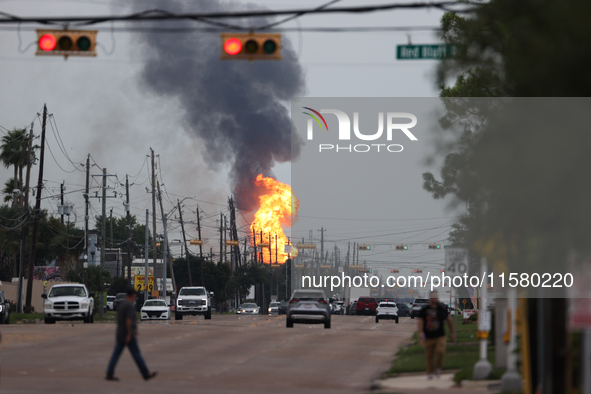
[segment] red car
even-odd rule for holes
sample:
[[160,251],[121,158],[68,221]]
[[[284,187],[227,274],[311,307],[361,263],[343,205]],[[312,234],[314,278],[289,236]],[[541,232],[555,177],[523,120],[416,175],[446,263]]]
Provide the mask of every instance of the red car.
[[377,301],[375,297],[360,297],[357,302],[356,313],[358,315],[376,315]]

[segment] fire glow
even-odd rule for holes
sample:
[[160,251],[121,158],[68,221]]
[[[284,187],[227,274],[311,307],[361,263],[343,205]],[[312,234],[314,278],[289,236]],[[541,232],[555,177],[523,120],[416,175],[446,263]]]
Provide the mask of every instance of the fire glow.
[[265,264],[275,263],[284,264],[289,254],[284,252],[286,246],[289,242],[283,231],[282,225],[289,226],[295,221],[299,207],[299,202],[295,195],[291,192],[291,187],[272,178],[262,176],[260,173],[255,180],[255,185],[260,188],[265,188],[267,192],[259,197],[260,207],[255,214],[255,218],[251,225],[251,233],[256,236],[256,245],[261,244],[269,244],[269,247],[262,247],[262,257]]

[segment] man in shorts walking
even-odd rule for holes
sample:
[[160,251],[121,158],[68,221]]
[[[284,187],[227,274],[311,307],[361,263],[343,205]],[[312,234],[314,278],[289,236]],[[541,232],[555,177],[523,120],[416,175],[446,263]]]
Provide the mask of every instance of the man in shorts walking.
[[[438,294],[435,290],[430,293],[430,304],[422,308],[418,315],[419,319],[418,327],[420,340],[425,349],[428,379],[432,379],[434,371],[436,378],[440,377],[443,358],[445,353],[446,339],[444,327],[444,322],[447,321],[450,331],[450,339],[454,340],[455,334],[452,320],[443,304],[439,302]],[[434,357],[435,359],[435,369],[434,366]]]
[[130,352],[144,379],[148,380],[156,376],[157,372],[150,372],[148,369],[142,356],[137,341],[137,337],[138,333],[137,329],[136,314],[134,305],[137,295],[133,288],[129,288],[126,294],[126,298],[117,305],[117,320],[116,345],[110,360],[107,371],[106,380],[118,381],[119,379],[114,376],[115,367],[121,354],[126,346],[129,348]]

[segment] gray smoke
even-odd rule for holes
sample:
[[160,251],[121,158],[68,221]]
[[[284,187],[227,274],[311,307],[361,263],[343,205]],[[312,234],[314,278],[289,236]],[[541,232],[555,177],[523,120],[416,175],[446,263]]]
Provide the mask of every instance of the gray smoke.
[[[218,33],[201,32],[179,33],[164,33],[144,32],[138,33],[144,62],[141,78],[142,83],[158,95],[177,98],[183,107],[187,127],[199,135],[206,145],[206,160],[212,167],[228,163],[231,167],[230,176],[235,197],[239,208],[253,209],[258,206],[258,192],[253,182],[257,174],[272,176],[272,168],[276,162],[287,162],[299,154],[299,146],[294,146],[292,151],[291,126],[288,110],[282,103],[302,94],[305,84],[303,71],[288,40],[282,39],[282,61],[248,61],[220,60],[221,40]],[[258,7],[214,0],[202,1],[157,0],[153,1],[135,0],[133,7],[136,12],[151,9],[161,9],[176,13],[191,12],[238,11]],[[269,21],[257,18],[246,21],[227,20],[227,22],[247,26],[260,26]],[[157,27],[179,27],[196,26],[195,22],[167,22],[150,25]]]

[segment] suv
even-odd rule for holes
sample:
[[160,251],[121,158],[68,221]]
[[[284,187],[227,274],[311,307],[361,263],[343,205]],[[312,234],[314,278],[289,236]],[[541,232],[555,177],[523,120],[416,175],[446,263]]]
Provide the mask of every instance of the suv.
[[89,293],[85,285],[81,284],[57,284],[52,287],[48,294],[41,294],[44,299],[44,315],[46,324],[52,324],[59,320],[82,320],[86,323],[94,323],[94,293]]
[[209,293],[206,291],[205,287],[184,287],[180,289],[176,303],[175,320],[182,320],[184,315],[204,315],[204,319],[211,319],[211,300],[210,296],[213,296],[213,292]]
[[10,320],[10,302],[9,300],[4,298],[4,294],[0,292],[0,324],[9,324]]
[[413,319],[418,316],[418,315],[422,308],[429,305],[430,303],[430,299],[426,298],[418,298],[414,300],[414,301],[411,308],[410,315],[411,319]]
[[380,319],[391,319],[396,321],[397,325],[399,321],[398,313],[398,309],[396,303],[392,301],[383,301],[385,302],[380,302],[377,308],[377,312],[375,322],[378,323]]
[[359,315],[367,314],[370,315],[376,315],[377,301],[375,297],[360,297],[357,302],[356,310],[356,314]]
[[292,328],[294,323],[303,323],[308,324],[319,323],[323,323],[325,329],[331,329],[331,309],[323,290],[313,290],[303,289],[301,290],[295,290],[288,304],[286,315],[286,328]]

